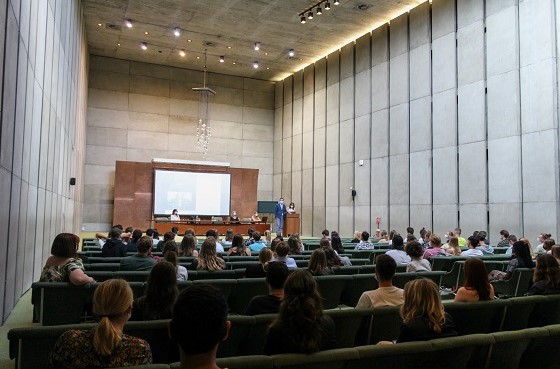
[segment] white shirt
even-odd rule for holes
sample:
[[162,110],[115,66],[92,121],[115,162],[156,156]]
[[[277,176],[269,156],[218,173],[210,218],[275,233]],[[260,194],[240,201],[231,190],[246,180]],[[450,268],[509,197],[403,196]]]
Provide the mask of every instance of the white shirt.
[[177,214],[171,214],[169,219],[172,221],[178,221],[180,220],[180,216]]
[[405,252],[401,250],[394,249],[386,252],[386,254],[394,259],[397,265],[406,265],[410,263],[411,262],[411,258]]
[[186,281],[188,277],[188,273],[186,268],[184,266],[178,265],[177,268],[176,277],[177,281]]
[[365,309],[374,307],[387,306],[395,306],[404,304],[403,290],[394,286],[391,287],[379,287],[378,289],[364,292],[361,296],[356,306],[356,309]]
[[477,256],[481,256],[485,255],[483,253],[480,249],[469,249],[467,250],[462,252],[461,255],[462,256],[472,257]]
[[216,242],[216,252],[219,253],[223,253],[224,251],[223,245],[222,244],[218,242],[217,244]]

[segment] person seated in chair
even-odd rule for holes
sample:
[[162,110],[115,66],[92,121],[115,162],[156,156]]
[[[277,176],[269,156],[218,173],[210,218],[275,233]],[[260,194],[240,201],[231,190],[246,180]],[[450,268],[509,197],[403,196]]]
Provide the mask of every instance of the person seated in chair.
[[297,268],[297,266],[296,262],[293,258],[289,257],[288,256],[290,250],[288,245],[287,243],[283,241],[279,241],[276,245],[275,251],[277,256],[270,261],[273,262],[279,262],[284,264],[289,268]]
[[127,256],[127,246],[122,242],[121,237],[122,230],[118,228],[114,228],[109,232],[109,237],[103,246],[102,251],[102,257],[123,257]]
[[261,222],[261,218],[259,216],[258,212],[255,212],[251,217],[251,222]]
[[228,305],[221,291],[214,286],[201,284],[187,287],[180,294],[174,306],[172,318],[169,324],[170,337],[178,344],[180,356],[180,368],[219,368],[216,364],[216,356],[219,344],[228,338],[231,322],[227,320],[228,316]]
[[153,243],[151,238],[148,236],[142,236],[137,243],[137,254],[135,255],[129,256],[121,259],[120,264],[120,271],[146,271],[151,270],[153,266],[158,262],[152,258],[148,255],[152,248]]
[[392,249],[386,252],[386,256],[387,255],[393,258],[398,265],[407,265],[411,262],[411,258],[406,253],[403,249],[403,238],[399,235],[394,237],[391,247]]
[[261,236],[259,232],[255,231],[253,234],[253,238],[255,242],[249,245],[249,249],[253,252],[260,252],[261,248],[266,248],[267,246],[266,242],[263,240],[261,240]]
[[381,254],[376,257],[376,267],[375,272],[379,285],[379,286],[376,290],[366,291],[362,294],[355,309],[364,309],[385,306],[395,306],[403,304],[403,289],[393,286],[392,279],[396,271],[397,264],[393,258],[385,254]]
[[369,250],[374,249],[374,248],[373,244],[369,242],[369,234],[366,230],[361,233],[361,239],[359,243],[355,246],[355,250]]
[[278,313],[281,302],[284,296],[284,284],[289,274],[288,268],[285,263],[277,262],[270,262],[267,269],[266,281],[269,291],[269,295],[264,295],[254,296],[249,303],[245,312],[245,315],[255,315],[273,313]]

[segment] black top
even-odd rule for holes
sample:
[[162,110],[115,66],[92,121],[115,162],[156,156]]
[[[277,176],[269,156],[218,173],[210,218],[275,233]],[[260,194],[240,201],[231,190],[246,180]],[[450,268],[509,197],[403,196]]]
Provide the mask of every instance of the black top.
[[245,315],[254,315],[274,313],[278,313],[281,301],[278,297],[271,295],[262,295],[260,296],[254,296],[249,303],[245,312]]
[[536,282],[532,285],[527,293],[529,295],[541,295],[556,294],[560,294],[560,288],[551,288],[547,286],[547,283],[545,279]]
[[[286,327],[282,324],[270,326],[264,349],[264,355],[270,355],[286,353],[302,353],[294,341],[294,334]],[[334,322],[331,317],[327,315],[323,315],[320,322],[322,333],[322,340],[319,350],[321,351],[334,348],[336,343],[336,331]]]
[[122,257],[127,256],[127,246],[119,239],[107,239],[102,249],[102,257]]
[[229,219],[230,223],[240,223],[240,220],[238,216],[233,217],[231,215]]
[[264,270],[263,265],[259,263],[260,264],[251,265],[247,266],[245,270],[245,277],[248,278],[257,278],[266,277],[266,271]]
[[349,242],[354,243],[360,243],[360,240],[358,239],[353,239]]
[[137,252],[137,247],[136,243],[131,240],[128,244],[127,242],[127,252]]
[[149,309],[145,301],[146,296],[141,296],[143,297],[138,298],[133,301],[133,306],[130,320],[133,321],[154,320],[165,319],[172,319],[172,306],[167,307],[161,306],[159,307],[160,311],[153,311]]
[[424,341],[432,339],[456,336],[459,335],[451,316],[446,311],[445,316],[445,322],[440,333],[439,334],[430,328],[427,317],[420,317],[414,319],[408,323],[403,323],[401,327],[400,333],[396,343],[404,342],[419,341]]

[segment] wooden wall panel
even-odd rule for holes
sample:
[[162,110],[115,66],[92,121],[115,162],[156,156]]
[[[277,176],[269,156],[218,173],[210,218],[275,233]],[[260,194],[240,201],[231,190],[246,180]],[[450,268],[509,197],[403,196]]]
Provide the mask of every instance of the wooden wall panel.
[[113,224],[120,224],[125,227],[130,226],[141,229],[150,228],[150,221],[152,217],[154,181],[154,169],[164,169],[184,171],[215,172],[222,172],[231,174],[231,209],[236,211],[241,218],[250,216],[256,209],[257,205],[258,169],[235,168],[212,166],[182,164],[117,161],[115,171]]

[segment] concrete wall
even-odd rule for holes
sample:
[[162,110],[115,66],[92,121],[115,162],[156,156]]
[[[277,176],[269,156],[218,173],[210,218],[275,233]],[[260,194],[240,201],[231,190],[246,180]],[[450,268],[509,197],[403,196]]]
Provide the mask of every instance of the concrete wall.
[[145,161],[149,162],[154,158],[184,159],[229,162],[233,168],[259,168],[258,191],[258,200],[271,200],[272,188],[274,106],[274,82],[209,73],[207,85],[217,92],[211,99],[209,114],[213,131],[208,155],[204,160],[202,154],[196,147],[196,128],[198,109],[197,96],[191,91],[191,87],[201,87],[203,80],[203,72],[102,57],[92,55],[90,59],[89,78],[89,94],[87,118],[87,150],[85,172],[85,198],[83,224],[86,230],[108,230],[112,223],[115,160]]
[[[23,292],[38,279],[54,238],[60,232],[79,232],[82,214],[83,180],[83,166],[85,150],[85,114],[87,98],[87,46],[80,1],[52,0],[10,0],[0,5],[0,80],[2,84],[0,163],[0,227],[4,234],[0,241],[0,321],[4,321]],[[77,177],[78,185],[73,187],[68,184],[71,177]]]
[[[355,229],[375,230],[375,217],[381,216],[383,229],[396,229],[402,233],[409,224],[417,230],[424,227],[441,234],[460,225],[466,235],[475,230],[488,230],[492,241],[497,241],[498,231],[504,228],[517,235],[534,239],[538,233],[547,231],[559,238],[558,107],[558,27],[560,14],[555,0],[433,0],[433,4],[426,2],[287,78],[276,86],[274,145],[274,198],[281,196],[295,201],[302,214],[302,234],[318,236],[323,228],[338,230],[349,237]],[[358,196],[352,201],[350,186],[357,190]]]

